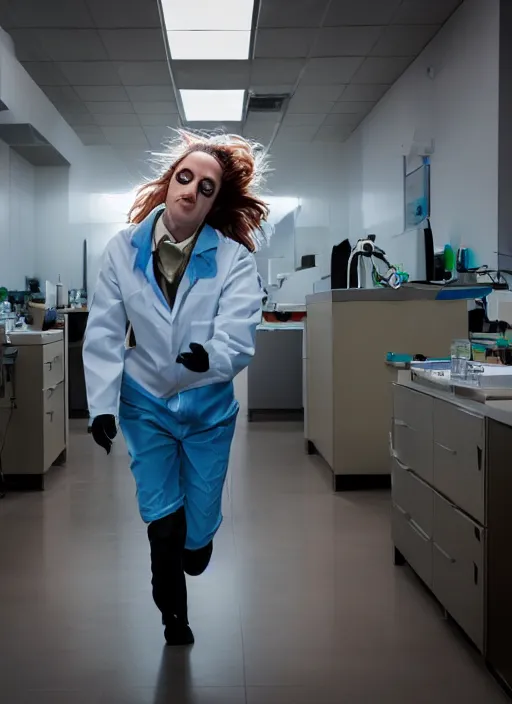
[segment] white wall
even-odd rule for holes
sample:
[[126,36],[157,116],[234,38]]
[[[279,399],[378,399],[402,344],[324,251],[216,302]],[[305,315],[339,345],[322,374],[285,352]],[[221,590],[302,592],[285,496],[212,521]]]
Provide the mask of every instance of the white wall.
[[36,244],[37,234],[35,216],[35,168],[12,150],[4,143],[0,141],[0,286],[4,286],[11,290],[25,288],[25,276],[33,276],[36,269]]
[[[375,233],[384,249],[389,238],[403,231],[403,155],[408,154],[413,140],[435,139],[435,151],[431,159],[431,192],[432,224],[436,244],[452,243],[454,247],[464,245],[474,249],[479,264],[496,265],[498,200],[499,25],[499,0],[466,0],[421,55],[384,97],[346,144],[344,161],[348,183],[348,202],[346,212],[350,236],[353,241],[365,233]],[[430,66],[434,72],[433,81],[426,73]]]

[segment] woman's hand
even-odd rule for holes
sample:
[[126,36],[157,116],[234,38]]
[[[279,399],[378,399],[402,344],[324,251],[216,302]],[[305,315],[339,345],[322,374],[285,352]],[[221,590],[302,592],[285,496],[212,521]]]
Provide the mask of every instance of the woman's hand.
[[208,371],[210,367],[209,362],[209,357],[208,353],[202,345],[197,343],[191,343],[189,347],[191,351],[189,352],[180,353],[177,358],[176,362],[185,366],[188,370],[199,373],[204,373]]
[[97,445],[105,449],[107,455],[111,453],[112,443],[117,434],[117,429],[115,416],[106,414],[108,415],[100,415],[94,418],[91,429],[92,436]]

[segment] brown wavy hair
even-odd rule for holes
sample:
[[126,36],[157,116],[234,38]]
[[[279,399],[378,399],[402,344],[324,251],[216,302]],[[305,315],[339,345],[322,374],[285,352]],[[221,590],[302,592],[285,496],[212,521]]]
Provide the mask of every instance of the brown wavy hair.
[[269,211],[267,204],[254,193],[263,180],[266,168],[266,160],[264,154],[257,151],[253,145],[241,137],[233,135],[220,135],[208,136],[179,130],[178,139],[170,142],[165,152],[158,155],[159,161],[168,164],[170,158],[171,164],[159,177],[146,183],[138,190],[136,198],[128,214],[128,220],[132,223],[140,223],[149,215],[154,208],[165,202],[170,181],[178,166],[189,154],[199,151],[212,156],[222,165],[223,175],[221,186],[213,207],[206,219],[206,223],[227,237],[243,245],[251,252],[256,250],[261,241],[265,239],[262,224],[267,219]]

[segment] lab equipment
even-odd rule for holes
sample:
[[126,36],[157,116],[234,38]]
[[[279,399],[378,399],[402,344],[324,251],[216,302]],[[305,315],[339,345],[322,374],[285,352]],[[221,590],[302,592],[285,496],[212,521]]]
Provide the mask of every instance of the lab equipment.
[[[371,288],[375,286],[388,286],[395,289],[399,288],[408,278],[403,272],[399,272],[396,267],[392,266],[387,259],[384,251],[375,244],[376,235],[369,235],[365,238],[359,239],[352,251],[348,261],[347,270],[347,281],[351,281],[355,273],[357,277],[357,288]],[[382,272],[383,264],[385,268]]]

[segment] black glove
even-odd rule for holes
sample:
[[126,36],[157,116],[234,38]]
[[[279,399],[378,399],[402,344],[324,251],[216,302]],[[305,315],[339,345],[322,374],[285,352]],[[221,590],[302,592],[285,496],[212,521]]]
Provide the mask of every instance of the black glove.
[[114,415],[105,414],[94,418],[91,429],[92,436],[97,445],[105,449],[106,453],[110,454],[112,443],[117,434],[116,421]]
[[202,345],[197,343],[192,343],[189,345],[191,352],[180,353],[177,358],[176,362],[185,366],[188,370],[199,373],[203,373],[208,371],[210,367],[209,362],[209,357],[208,353]]

